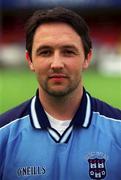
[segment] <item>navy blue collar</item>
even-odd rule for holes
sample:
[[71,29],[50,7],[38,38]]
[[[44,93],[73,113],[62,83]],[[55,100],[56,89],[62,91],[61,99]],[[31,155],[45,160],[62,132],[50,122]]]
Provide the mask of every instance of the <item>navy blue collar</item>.
[[[83,94],[79,108],[78,108],[76,113],[71,122],[70,126],[73,125],[75,127],[83,127],[87,128],[90,125],[92,113],[91,106],[91,98],[89,94],[83,88]],[[51,127],[48,119],[45,112],[39,99],[39,95],[38,90],[35,97],[34,96],[31,102],[31,106],[30,115],[34,128],[41,129],[46,129]]]

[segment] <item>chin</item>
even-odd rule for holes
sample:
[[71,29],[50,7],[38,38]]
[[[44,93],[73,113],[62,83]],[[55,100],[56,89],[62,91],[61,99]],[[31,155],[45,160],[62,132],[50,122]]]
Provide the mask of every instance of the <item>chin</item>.
[[56,89],[57,90],[53,89],[48,89],[50,90],[46,90],[47,93],[52,96],[58,97],[67,95],[69,93],[68,90],[64,90]]

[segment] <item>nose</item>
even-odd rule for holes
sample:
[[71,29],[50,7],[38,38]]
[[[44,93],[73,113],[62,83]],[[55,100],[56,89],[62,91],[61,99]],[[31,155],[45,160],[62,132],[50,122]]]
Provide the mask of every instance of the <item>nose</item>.
[[51,65],[51,69],[54,69],[52,70],[57,69],[63,69],[64,65],[63,57],[61,56],[59,52],[55,52],[52,59]]

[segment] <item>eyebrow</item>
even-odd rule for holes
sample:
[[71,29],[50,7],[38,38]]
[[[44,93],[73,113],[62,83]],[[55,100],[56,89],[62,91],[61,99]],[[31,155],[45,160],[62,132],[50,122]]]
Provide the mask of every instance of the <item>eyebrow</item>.
[[77,47],[73,45],[65,45],[61,47],[64,48],[68,48],[73,49],[77,49]]
[[37,54],[40,50],[41,50],[53,48],[51,46],[47,45],[42,45],[38,47],[36,51]]

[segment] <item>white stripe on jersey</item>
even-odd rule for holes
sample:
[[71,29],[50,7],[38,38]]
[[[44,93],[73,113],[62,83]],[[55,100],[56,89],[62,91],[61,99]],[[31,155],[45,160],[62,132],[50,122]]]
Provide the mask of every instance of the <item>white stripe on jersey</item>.
[[85,118],[84,122],[82,126],[85,127],[87,127],[89,123],[91,110],[91,104],[90,99],[88,94],[86,94],[87,98],[87,104],[86,111]]
[[37,114],[36,113],[35,106],[36,96],[32,99],[31,106],[31,112],[33,113],[31,113],[33,121],[35,128],[40,129],[41,127],[38,121]]
[[71,126],[64,135],[61,140],[60,143],[65,143],[69,136],[72,131],[73,127],[74,126]]
[[57,141],[59,141],[60,137],[55,131],[49,128],[48,129],[48,130],[52,137]]
[[101,115],[100,112],[93,112],[93,114],[98,114],[99,116],[104,118],[110,120],[121,123],[121,120],[120,119],[116,119],[108,117],[104,115]]
[[29,117],[29,115],[25,115],[27,116],[24,116],[20,118],[14,120],[5,125],[1,127],[0,128],[1,129],[3,129],[8,126],[12,124],[16,123],[21,120],[23,119],[24,121],[26,117]]

